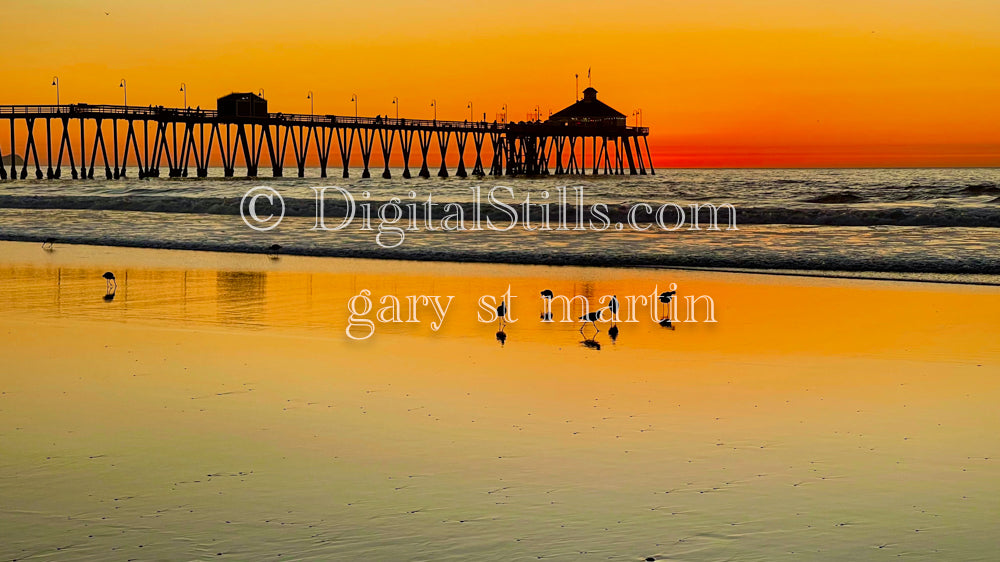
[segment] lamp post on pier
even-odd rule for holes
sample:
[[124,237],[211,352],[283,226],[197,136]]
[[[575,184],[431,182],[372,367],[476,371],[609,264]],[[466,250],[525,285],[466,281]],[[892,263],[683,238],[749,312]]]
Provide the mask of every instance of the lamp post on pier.
[[355,116],[357,120],[359,114],[358,109],[358,95],[356,94],[352,94],[352,100],[350,101],[354,102],[355,106]]
[[314,95],[312,91],[310,90],[307,95],[307,99],[311,100],[310,101],[310,113],[311,119],[314,115]]
[[182,82],[180,86],[180,90],[179,91],[183,92],[183,108],[187,108],[186,95],[187,97],[187,88],[186,83]]
[[437,111],[437,106],[436,99],[432,99],[432,101],[430,105],[434,108],[434,120],[436,123],[437,117],[436,119]]
[[56,89],[56,93],[57,101],[56,105],[59,106],[60,104],[59,81],[59,77],[55,76],[54,75],[52,84]]
[[123,78],[120,82],[119,87],[123,89],[123,97],[124,105],[127,109],[127,83],[125,79]]
[[399,106],[398,97],[394,96],[392,102],[395,107],[396,117],[397,121],[399,118]]

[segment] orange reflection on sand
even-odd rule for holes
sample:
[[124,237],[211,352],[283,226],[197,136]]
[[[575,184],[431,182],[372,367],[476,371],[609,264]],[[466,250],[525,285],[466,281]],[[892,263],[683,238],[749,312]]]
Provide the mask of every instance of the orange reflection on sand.
[[[499,559],[564,555],[568,550],[673,558],[723,559],[755,552],[768,559],[796,559],[790,552],[822,552],[836,559],[862,557],[881,544],[928,559],[984,557],[993,550],[998,473],[997,288],[670,271],[498,266],[292,258],[62,246],[47,254],[32,244],[4,243],[0,277],[0,354],[5,360],[0,376],[0,494],[6,499],[0,522],[13,538],[0,547],[4,555],[65,545],[66,533],[88,537],[64,549],[76,559],[106,560],[108,553],[187,560],[210,552],[308,552],[323,559],[353,559],[366,552],[392,558],[469,559],[486,552]],[[601,324],[600,350],[583,345],[578,324],[539,323],[541,289],[586,296],[644,294],[668,284],[715,299],[718,323],[681,323],[672,331],[650,322],[622,325],[616,342]],[[455,303],[440,333],[421,323],[381,326],[373,338],[358,343],[345,337],[346,300],[364,288],[382,294],[454,294]],[[497,325],[476,322],[476,297],[508,290],[521,296],[503,346],[495,339]],[[105,301],[104,270],[115,271],[119,287],[114,300]]]
[[[579,342],[580,301],[573,302],[570,323],[562,322],[564,308],[559,298],[553,302],[554,322],[541,322],[545,301],[538,293],[546,288],[558,296],[583,296],[595,311],[614,294],[621,304],[618,340],[608,338],[610,313],[605,312],[596,339],[612,349],[670,349],[692,353],[764,355],[875,356],[975,360],[996,354],[994,321],[1000,314],[996,288],[987,287],[659,270],[529,267],[297,258],[270,260],[260,256],[222,256],[192,253],[198,259],[153,267],[145,254],[174,255],[186,253],[103,249],[102,267],[86,266],[87,251],[70,247],[45,255],[32,245],[9,244],[14,261],[0,266],[0,301],[8,314],[39,309],[73,317],[212,326],[237,325],[258,329],[302,331],[324,338],[344,340],[349,316],[348,301],[365,289],[371,291],[373,308],[364,318],[375,322],[375,338],[393,334],[415,338],[413,345],[424,345],[423,338],[476,340],[490,344],[497,325],[481,322],[480,296],[491,295],[497,304],[509,290],[514,297],[507,305],[513,321],[506,326],[509,346],[534,344],[573,345]],[[411,295],[455,296],[439,331],[429,328],[439,317],[427,304],[418,304],[414,323],[407,297]],[[375,316],[390,295],[400,299],[402,323],[383,323]],[[103,302],[104,281],[99,277],[106,268],[116,270],[119,287],[114,302]],[[676,286],[673,311],[649,297]],[[716,323],[707,322],[707,305],[703,298],[691,309],[690,302],[703,295],[713,300]],[[669,315],[675,330],[662,329],[655,321]],[[629,296],[638,296],[633,322]],[[583,332],[588,337],[594,334],[592,325]]]

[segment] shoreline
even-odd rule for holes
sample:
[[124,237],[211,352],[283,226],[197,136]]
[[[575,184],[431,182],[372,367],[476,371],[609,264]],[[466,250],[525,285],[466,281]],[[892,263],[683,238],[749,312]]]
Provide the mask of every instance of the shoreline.
[[[434,263],[506,266],[614,269],[641,271],[646,270],[672,270],[699,273],[715,273],[842,280],[876,281],[880,282],[938,284],[990,287],[1000,286],[1000,277],[989,273],[847,270],[824,270],[788,268],[709,267],[685,265],[604,263],[615,260],[595,260],[590,263],[582,263],[572,259],[557,262],[486,259],[487,256],[473,256],[481,259],[451,259],[455,256],[423,256],[417,257],[364,255],[364,251],[352,251],[339,256],[337,252],[304,252],[291,248],[282,248],[280,256],[311,259],[331,258],[337,260],[375,260],[381,262],[406,262],[430,265]],[[204,248],[181,244],[167,244],[156,246],[138,243],[95,243],[91,241],[57,240],[56,245],[98,248],[123,248],[139,250],[158,250],[250,256],[267,256],[269,251],[256,248],[230,247],[216,247],[206,243]],[[0,246],[11,243],[19,244],[42,243],[44,238],[36,236],[10,236],[0,234]]]

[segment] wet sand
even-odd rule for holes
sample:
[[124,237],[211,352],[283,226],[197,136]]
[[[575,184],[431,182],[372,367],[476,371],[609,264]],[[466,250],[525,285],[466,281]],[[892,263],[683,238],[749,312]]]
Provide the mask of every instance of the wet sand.
[[[993,287],[685,271],[402,262],[228,254],[61,245],[45,253],[36,244],[0,242],[0,529],[0,559],[465,560],[818,559],[990,559],[998,549],[1000,474],[1000,343],[1000,289]],[[681,294],[713,296],[718,323],[680,323],[671,331],[648,320],[620,326],[616,342],[603,330],[586,346],[576,324],[539,323],[539,290],[588,296],[646,294],[676,282]],[[439,333],[424,322],[382,326],[368,341],[350,341],[345,334],[348,299],[365,287],[378,295],[438,294],[456,297]],[[476,300],[483,294],[501,295],[509,287],[518,296],[504,346],[496,340],[497,325],[476,322]],[[104,301],[106,270],[118,276],[115,299]]]

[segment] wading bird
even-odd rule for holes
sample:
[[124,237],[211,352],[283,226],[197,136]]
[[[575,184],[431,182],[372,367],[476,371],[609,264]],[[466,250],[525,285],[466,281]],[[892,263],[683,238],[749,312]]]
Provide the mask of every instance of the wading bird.
[[600,330],[596,325],[596,321],[601,319],[603,312],[607,308],[603,308],[596,311],[588,313],[578,318],[583,322],[580,328],[581,334],[583,330],[587,323],[592,323],[599,334]]
[[541,297],[545,300],[549,300],[549,310],[550,311],[546,312],[546,307],[543,301],[542,312],[540,315],[540,320],[547,322],[552,321],[551,302],[554,297],[554,293],[551,290],[547,289],[540,292]]
[[106,281],[107,294],[112,294],[116,291],[117,287],[115,275],[111,272],[105,272],[102,276]]
[[[669,305],[672,300],[672,298],[676,295],[676,291],[669,291],[660,294],[659,299],[660,303]],[[661,321],[661,325],[663,325],[663,320],[668,320],[668,326],[669,324],[669,318],[661,314],[664,318]]]
[[496,308],[496,312],[498,317],[498,325],[501,331],[503,330],[503,326],[507,323],[505,318],[507,310],[506,306],[505,301],[502,301],[500,305]]

